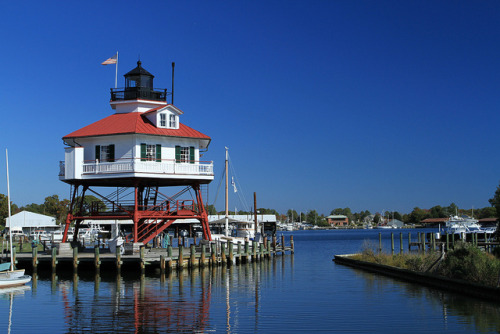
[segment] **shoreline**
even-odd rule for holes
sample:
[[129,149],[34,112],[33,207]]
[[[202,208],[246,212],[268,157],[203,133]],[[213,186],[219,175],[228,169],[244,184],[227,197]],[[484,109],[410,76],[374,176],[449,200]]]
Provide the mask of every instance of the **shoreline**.
[[344,265],[395,278],[432,287],[470,296],[500,302],[500,288],[490,287],[468,282],[463,280],[449,278],[426,273],[410,271],[410,270],[374,263],[357,260],[350,258],[353,254],[345,254],[343,255],[334,255],[333,261],[337,264]]

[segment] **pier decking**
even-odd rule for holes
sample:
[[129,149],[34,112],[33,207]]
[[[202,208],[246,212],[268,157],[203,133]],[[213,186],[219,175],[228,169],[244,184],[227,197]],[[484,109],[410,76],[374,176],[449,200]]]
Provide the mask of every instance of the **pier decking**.
[[130,254],[111,253],[108,249],[101,248],[97,246],[92,250],[87,249],[83,251],[77,247],[71,248],[69,242],[58,248],[54,247],[44,252],[39,252],[37,248],[33,248],[32,252],[14,253],[14,261],[19,268],[31,269],[35,272],[39,269],[50,269],[55,272],[58,268],[73,268],[76,272],[80,266],[93,267],[96,271],[103,270],[122,270],[122,268],[145,271],[147,267],[158,268],[162,271],[181,270],[185,268],[240,264],[268,259],[274,256],[294,253],[293,235],[287,245],[284,237],[283,235],[280,243],[275,238],[270,242],[265,238],[263,243],[251,242],[235,245],[231,243],[208,243],[191,244],[188,248],[183,246],[162,248],[152,248],[142,245],[137,251]]

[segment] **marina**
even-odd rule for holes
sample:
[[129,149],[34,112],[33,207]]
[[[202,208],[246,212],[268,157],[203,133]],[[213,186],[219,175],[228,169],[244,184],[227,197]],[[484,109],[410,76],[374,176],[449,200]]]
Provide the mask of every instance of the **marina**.
[[[311,331],[338,332],[385,333],[395,330],[414,333],[440,332],[445,333],[484,333],[500,331],[499,304],[379,275],[333,263],[332,254],[347,254],[359,252],[368,240],[378,245],[380,232],[383,250],[389,252],[391,247],[391,231],[363,230],[340,230],[318,231],[293,231],[296,253],[274,256],[267,260],[232,266],[208,266],[162,273],[160,269],[148,270],[143,276],[139,270],[121,272],[82,270],[75,273],[71,270],[41,270],[33,275],[33,282],[22,293],[13,295],[12,332],[27,333],[49,331],[53,333],[82,332],[104,333],[115,332],[158,332],[177,333],[208,332],[239,333],[306,333]],[[8,314],[10,305],[0,302],[0,314]],[[407,230],[415,236],[419,232],[432,233],[433,230]],[[408,238],[403,239],[404,250],[408,250]],[[285,239],[289,240],[291,233],[284,232]]]

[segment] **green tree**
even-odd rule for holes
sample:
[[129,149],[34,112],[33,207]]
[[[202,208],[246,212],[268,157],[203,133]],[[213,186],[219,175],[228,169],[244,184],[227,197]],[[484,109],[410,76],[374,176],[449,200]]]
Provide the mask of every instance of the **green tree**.
[[205,209],[208,215],[216,215],[217,213],[217,211],[214,205],[207,205]]
[[306,215],[306,219],[307,223],[311,224],[316,225],[319,219],[319,216],[316,210],[309,210]]
[[401,221],[403,221],[403,218],[401,214],[397,211],[396,211],[392,213],[394,214],[393,215],[394,219]]
[[380,223],[382,219],[380,214],[378,213],[376,213],[374,217],[374,222],[375,224],[379,224]]
[[413,211],[410,213],[409,218],[409,223],[414,224],[418,224],[423,220],[427,218],[429,218],[429,213],[425,210],[418,208],[420,207],[415,207]]
[[[489,200],[490,205],[495,208],[496,212],[496,216],[499,221],[500,221],[500,185],[497,187],[493,197],[490,199]],[[497,229],[495,235],[496,233],[497,239],[498,239],[500,235],[500,225],[497,224]]]

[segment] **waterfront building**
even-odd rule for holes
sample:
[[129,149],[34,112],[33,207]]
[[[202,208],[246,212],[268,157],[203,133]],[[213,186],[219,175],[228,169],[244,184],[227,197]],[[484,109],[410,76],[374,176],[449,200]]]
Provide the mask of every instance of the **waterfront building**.
[[349,222],[348,217],[344,215],[331,215],[326,217],[328,224],[333,227],[340,226],[340,227],[344,226],[348,226]]
[[[98,121],[65,135],[62,139],[66,145],[65,152],[65,160],[60,163],[59,179],[71,185],[71,202],[66,224],[64,240],[70,224],[74,222],[77,231],[81,222],[85,220],[102,220],[133,221],[133,231],[127,241],[145,244],[161,233],[177,219],[185,219],[194,218],[202,224],[204,239],[211,239],[207,215],[202,197],[202,187],[213,180],[213,162],[200,160],[201,153],[206,151],[211,141],[210,137],[180,122],[183,112],[167,100],[167,90],[154,88],[153,82],[154,76],[142,67],[141,61],[137,61],[137,67],[125,74],[125,87],[111,89],[111,107],[114,113]],[[166,195],[170,188],[179,186],[185,188],[174,195]],[[188,200],[181,200],[180,196],[190,193],[191,188],[195,196]],[[84,200],[86,195],[90,194],[99,199],[90,203]]]

